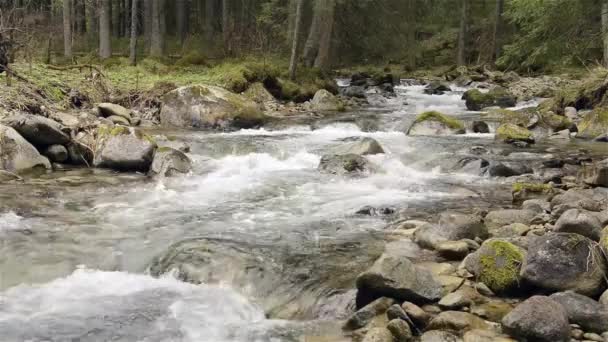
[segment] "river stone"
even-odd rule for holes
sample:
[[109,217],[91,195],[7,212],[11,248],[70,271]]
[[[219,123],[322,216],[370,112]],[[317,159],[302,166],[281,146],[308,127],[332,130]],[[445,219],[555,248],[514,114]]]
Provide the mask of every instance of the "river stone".
[[92,148],[78,141],[74,140],[66,146],[68,153],[70,164],[78,165],[93,166],[94,152]]
[[367,333],[362,341],[363,342],[393,342],[393,334],[386,328],[371,328]]
[[499,126],[496,131],[496,139],[506,143],[522,142],[531,144],[535,142],[535,140],[532,132],[527,129],[523,127],[512,124],[506,123]]
[[497,106],[503,108],[516,106],[517,101],[516,97],[508,93],[502,88],[495,88],[486,93],[482,93],[480,90],[476,89],[469,90],[464,93],[462,99],[465,100],[465,104],[468,110],[479,111],[487,107]]
[[601,221],[594,213],[577,209],[570,209],[561,215],[561,216],[555,224],[554,231],[565,233],[576,233],[589,238],[595,241],[599,241],[603,226]]
[[502,336],[494,331],[489,330],[485,330],[475,329],[477,330],[472,330],[465,333],[463,337],[463,342],[518,342],[505,336]]
[[601,188],[596,188],[592,189],[571,189],[563,193],[554,196],[551,201],[551,206],[552,214],[557,217],[561,216],[566,211],[570,209],[583,209],[589,211],[598,212],[604,210],[608,204],[608,190]]
[[150,169],[150,175],[158,175],[164,177],[168,177],[180,174],[186,174],[192,170],[192,161],[182,152],[172,148],[165,147],[156,149]]
[[107,168],[119,171],[129,171],[148,172],[150,168],[156,148],[156,144],[149,138],[144,135],[132,133],[125,127],[117,127],[107,132],[100,129],[98,145],[93,164],[96,167],[103,168]]
[[608,331],[608,308],[588,297],[571,291],[552,294],[550,298],[561,304],[566,310],[570,323],[574,323],[579,325],[586,331],[600,333]]
[[520,268],[525,256],[525,251],[521,248],[507,241],[498,239],[490,239],[483,243],[480,249],[474,253],[470,254],[463,262],[466,270],[476,276],[478,280],[486,285],[495,293],[502,293],[513,290],[519,287],[520,279]]
[[357,292],[357,307],[361,307],[377,298],[385,296],[404,301],[410,301],[416,303],[423,303],[437,301],[442,297],[443,291],[441,285],[434,279],[432,274],[428,270],[414,265],[411,261],[404,257],[392,256],[385,253],[379,258],[369,270],[359,275],[356,280]]
[[21,180],[22,178],[15,174],[4,170],[0,170],[0,183],[5,182],[13,181],[17,180]]
[[486,238],[488,233],[481,217],[477,215],[471,215],[449,212],[443,212],[440,216],[439,221],[436,225],[428,224],[419,227],[414,234],[414,239],[416,243],[425,248],[436,248],[440,242],[455,241],[465,239]]
[[482,318],[492,322],[500,323],[507,314],[512,311],[513,307],[511,304],[502,301],[496,300],[476,305],[472,307],[470,312],[475,315]]
[[502,321],[504,331],[510,335],[519,339],[523,340],[543,342],[567,342],[570,338],[570,327],[567,313],[562,305],[548,297],[542,296],[533,296],[519,305],[506,316]]
[[402,308],[418,329],[425,329],[428,324],[432,318],[431,314],[428,313],[414,303],[408,302],[407,301],[402,304]]
[[63,132],[63,127],[58,123],[45,117],[29,114],[17,114],[2,120],[3,124],[16,130],[22,137],[35,146],[44,147],[55,144],[62,145],[67,144],[70,140],[70,136]]
[[377,316],[384,313],[393,305],[395,301],[392,298],[382,297],[377,299],[360,309],[356,311],[353,315],[349,317],[344,326],[344,328],[350,330],[354,330],[359,329],[365,327],[369,323]]
[[51,145],[44,149],[43,154],[45,156],[52,162],[61,163],[65,162],[68,158],[68,152],[67,150],[64,146],[60,145]]
[[581,177],[585,183],[589,185],[594,186],[608,187],[608,159],[607,159],[588,165],[584,165],[581,171]]
[[551,204],[545,199],[531,199],[524,201],[522,204],[522,209],[527,210],[533,211],[540,214],[545,213],[550,213],[551,211]]
[[495,236],[500,235],[501,228],[507,225],[514,223],[520,223],[530,225],[532,221],[537,215],[534,211],[527,210],[509,209],[505,209],[501,210],[497,210],[489,212],[486,216],[484,220],[485,224],[488,229],[490,235]]
[[483,121],[474,121],[472,125],[473,132],[476,133],[490,133],[490,129],[487,123]]
[[50,162],[38,152],[39,151],[20,135],[17,131],[10,127],[6,126],[0,124],[0,169],[13,173],[19,174],[42,169],[42,170],[51,168]]
[[581,294],[592,296],[598,295],[606,288],[605,273],[607,265],[600,247],[591,240],[581,235],[569,233],[555,233],[533,238],[528,247],[528,252],[521,269],[521,277],[529,283],[544,289],[555,291],[563,291],[572,290]]
[[174,127],[191,128],[235,129],[260,127],[270,119],[259,110],[256,103],[241,95],[235,94],[219,87],[204,85],[195,85],[178,88],[162,96],[162,106],[160,114],[161,125]]
[[109,103],[101,103],[96,106],[101,117],[110,118],[114,116],[122,117],[127,120],[127,125],[131,125],[130,124],[132,117],[130,110],[124,107],[117,104]]
[[317,111],[339,111],[344,109],[344,105],[340,99],[328,91],[324,89],[319,89],[315,94],[313,98],[310,102],[311,109]]
[[428,327],[429,330],[446,330],[462,332],[468,331],[474,329],[483,329],[485,330],[490,328],[489,324],[482,319],[469,313],[457,311],[444,311],[432,319]]
[[604,134],[608,133],[608,112],[605,108],[599,107],[589,112],[584,116],[582,121],[577,125],[578,129],[577,138],[589,139],[593,139]]
[[424,333],[421,337],[420,342],[462,342],[462,339],[456,335],[450,332],[438,330],[431,330],[433,331],[428,331]]
[[525,174],[531,174],[534,172],[531,167],[527,165],[522,163],[502,162],[490,162],[488,170],[489,175],[493,177],[506,177],[517,176]]
[[426,135],[447,135],[462,134],[466,133],[464,125],[461,121],[453,117],[434,111],[430,111],[418,115],[406,134],[413,136]]
[[371,173],[374,169],[371,163],[365,158],[357,154],[335,155],[330,154],[322,156],[318,168],[318,170],[324,173],[339,175],[358,175]]
[[340,144],[331,148],[329,152],[330,154],[341,155],[353,154],[360,155],[368,155],[381,154],[385,153],[381,145],[375,139],[367,137],[353,137],[342,140],[344,142]]
[[443,257],[450,260],[462,260],[469,252],[469,244],[465,241],[449,241],[441,242],[436,245],[436,249],[439,254]]
[[437,81],[431,81],[424,89],[424,93],[428,95],[442,95],[446,92],[452,91],[449,85],[443,82]]
[[480,176],[484,175],[487,171],[490,162],[482,158],[476,157],[466,157],[459,160],[454,167],[454,169],[461,173],[471,174]]
[[410,326],[404,320],[398,319],[394,319],[388,322],[387,329],[390,331],[394,338],[394,342],[406,342],[410,341],[413,335]]
[[460,309],[464,307],[469,307],[475,304],[486,302],[487,298],[484,297],[480,294],[473,288],[469,286],[464,286],[459,289],[453,292],[448,294],[441,299],[438,304],[442,309],[449,310],[456,310]]
[[511,238],[519,236],[524,236],[531,230],[530,226],[520,223],[513,223],[492,231],[492,236],[498,238]]

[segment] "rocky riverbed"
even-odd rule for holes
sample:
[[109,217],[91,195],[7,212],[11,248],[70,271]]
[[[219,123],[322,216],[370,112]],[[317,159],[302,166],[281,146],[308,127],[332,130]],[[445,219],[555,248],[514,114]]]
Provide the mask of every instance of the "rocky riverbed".
[[[608,146],[603,135],[608,133],[601,106],[584,100],[585,90],[573,98],[559,95],[563,83],[553,80],[522,79],[512,74],[488,74],[482,83],[478,74],[457,70],[440,81],[377,79],[358,74],[341,81],[340,97],[322,90],[307,104],[279,104],[261,87],[252,94],[237,95],[216,87],[200,85],[176,89],[164,95],[160,112],[150,117],[108,102],[80,112],[40,114],[12,113],[0,119],[0,329],[4,341],[387,341],[608,341],[608,309],[606,244],[608,231]],[[542,102],[548,92],[558,95]]]

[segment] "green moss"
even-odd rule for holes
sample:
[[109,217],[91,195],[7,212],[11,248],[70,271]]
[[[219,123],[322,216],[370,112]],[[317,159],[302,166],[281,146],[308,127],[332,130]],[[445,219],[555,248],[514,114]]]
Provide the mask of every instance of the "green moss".
[[528,129],[512,124],[501,124],[496,131],[496,138],[502,141],[506,142],[521,141],[530,142],[534,142],[533,134]]
[[523,191],[527,191],[536,193],[549,192],[553,189],[551,185],[547,184],[533,183],[529,183],[517,182],[512,185],[512,192],[514,193]]
[[438,112],[436,111],[428,111],[430,112],[425,112],[417,116],[414,123],[419,123],[427,121],[434,121],[439,122],[452,129],[465,129],[464,124],[460,120]]
[[577,136],[583,138],[587,138],[591,139],[596,137],[602,134],[608,133],[608,107],[600,107],[587,114],[579,124],[578,126],[579,132]]
[[518,285],[520,267],[524,259],[524,255],[518,247],[506,241],[494,240],[485,243],[483,249],[489,251],[480,256],[480,265],[481,267],[479,280],[498,293],[509,291]]

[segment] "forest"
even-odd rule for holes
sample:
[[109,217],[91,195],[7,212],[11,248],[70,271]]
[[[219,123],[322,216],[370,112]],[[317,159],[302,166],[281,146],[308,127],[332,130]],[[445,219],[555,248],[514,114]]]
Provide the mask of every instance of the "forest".
[[0,341],[5,342],[490,342],[608,342],[608,0],[0,0]]

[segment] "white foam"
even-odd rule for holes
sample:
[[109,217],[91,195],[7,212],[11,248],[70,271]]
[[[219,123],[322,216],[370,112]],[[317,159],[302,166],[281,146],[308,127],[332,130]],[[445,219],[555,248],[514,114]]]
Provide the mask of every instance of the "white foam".
[[22,217],[11,211],[11,212],[4,213],[0,214],[0,232],[4,231],[17,230],[21,230],[29,228],[23,221],[23,217]]

